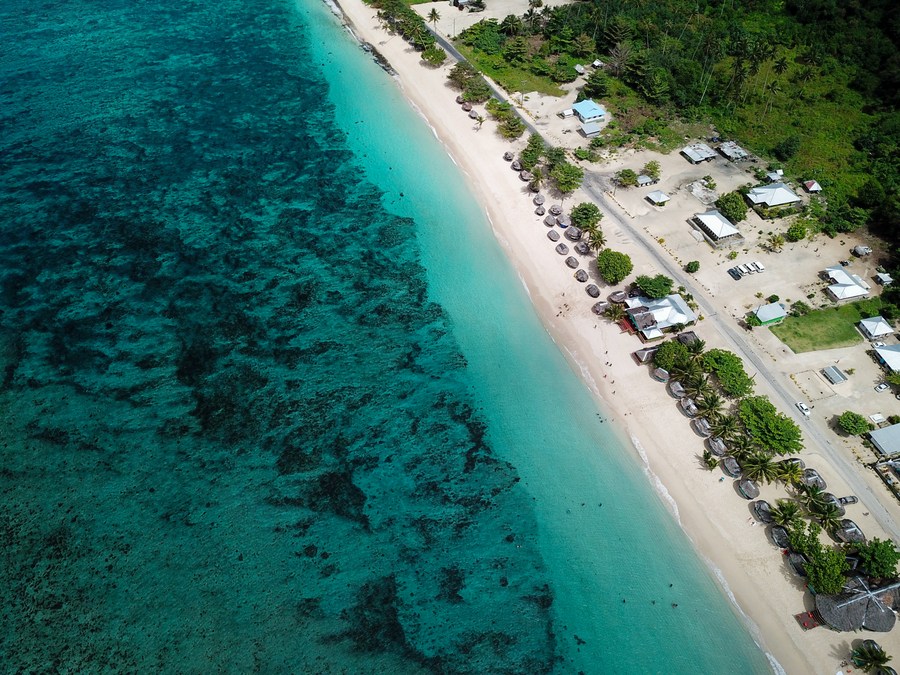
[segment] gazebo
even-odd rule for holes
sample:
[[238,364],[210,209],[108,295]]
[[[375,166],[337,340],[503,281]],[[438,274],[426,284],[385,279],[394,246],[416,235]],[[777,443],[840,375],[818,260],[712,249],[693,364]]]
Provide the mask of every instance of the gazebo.
[[836,595],[823,595],[819,594],[815,596],[816,610],[825,622],[834,629],[840,631],[854,631],[864,629],[879,632],[888,632],[893,628],[896,621],[894,610],[900,588],[900,581],[880,588],[873,588],[861,577],[857,577],[846,586],[843,593]]

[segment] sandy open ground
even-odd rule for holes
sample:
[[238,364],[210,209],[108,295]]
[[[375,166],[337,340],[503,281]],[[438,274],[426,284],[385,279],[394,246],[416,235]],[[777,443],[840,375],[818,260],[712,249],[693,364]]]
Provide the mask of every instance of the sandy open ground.
[[[778,549],[768,541],[764,526],[754,523],[748,502],[737,495],[730,480],[720,481],[721,471],[710,472],[701,467],[702,440],[694,434],[663,385],[650,378],[647,366],[637,366],[630,354],[641,346],[637,339],[591,313],[592,300],[547,237],[547,228],[535,214],[530,192],[502,158],[504,151],[521,149],[524,139],[512,145],[497,136],[495,123],[487,121],[480,130],[453,102],[456,93],[445,84],[451,64],[435,69],[423,66],[417,53],[399,38],[391,39],[378,25],[374,11],[359,0],[341,0],[341,6],[360,38],[373,44],[395,69],[405,94],[427,119],[467,177],[473,191],[485,207],[497,236],[520,274],[545,325],[578,371],[644,454],[650,474],[658,478],[677,506],[677,518],[701,555],[721,574],[720,581],[733,595],[757,641],[790,673],[835,673],[860,635],[835,633],[824,627],[804,633],[792,615],[813,608],[800,580],[790,572]],[[663,238],[666,251],[677,261],[700,260],[697,282],[726,314],[742,315],[759,301],[754,294],[776,292],[783,298],[799,299],[802,284],[816,283],[815,271],[848,256],[837,240],[816,249],[800,243],[780,254],[767,254],[756,247],[756,231],[772,229],[762,223],[750,225],[745,257],[764,260],[773,271],[734,283],[726,273],[726,256],[695,240],[685,219],[704,207],[685,187],[710,171],[710,165],[692,166],[677,155],[652,155],[664,165],[661,188],[673,194],[673,202],[662,210],[652,206],[636,191],[615,194],[624,218],[630,218],[653,239]],[[631,254],[637,273],[653,274],[663,271],[625,229],[606,218],[603,223],[609,247]],[[779,370],[803,372],[826,366],[813,359],[789,361],[768,331],[758,331],[757,346],[780,364]],[[838,472],[813,451],[803,454],[808,465],[818,468],[835,495],[851,494]],[[732,189],[753,179],[742,169],[719,159],[716,167],[719,189]],[[869,537],[887,538],[863,503],[847,510]],[[623,165],[638,169],[652,156],[626,154],[598,170],[611,174]],[[693,329],[712,347],[733,348],[726,337],[701,322]],[[449,20],[467,17],[441,2],[439,29],[451,33]],[[890,652],[900,653],[900,633],[872,635]],[[588,256],[580,264],[601,289],[603,299],[612,289],[600,281]],[[786,495],[781,485],[762,486],[762,498],[773,500]],[[759,377],[757,393],[775,396],[768,383]],[[589,199],[582,192],[566,200],[568,206]],[[791,260],[791,265],[770,264],[766,256]]]

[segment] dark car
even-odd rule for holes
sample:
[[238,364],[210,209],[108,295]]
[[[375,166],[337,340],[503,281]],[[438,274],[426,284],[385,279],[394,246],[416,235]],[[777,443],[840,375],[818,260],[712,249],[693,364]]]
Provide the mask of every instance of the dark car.
[[790,547],[790,542],[788,530],[781,525],[776,525],[771,528],[771,536],[772,540],[778,548],[786,549]]
[[850,495],[852,496],[847,496],[839,498],[838,501],[840,504],[845,506],[858,503],[858,497]]
[[771,512],[771,506],[766,500],[758,500],[752,504],[753,511],[759,520],[764,523],[773,523],[773,518]]
[[734,268],[730,268],[729,270],[728,268],[728,274],[735,280],[740,280],[742,277],[738,271]]

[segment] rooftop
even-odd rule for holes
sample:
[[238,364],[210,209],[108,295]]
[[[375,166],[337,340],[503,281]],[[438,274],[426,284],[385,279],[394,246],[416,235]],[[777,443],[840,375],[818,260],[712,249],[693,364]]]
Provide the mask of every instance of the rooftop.
[[681,153],[685,155],[688,159],[695,163],[711,160],[716,156],[716,153],[707,145],[703,143],[697,143],[688,146],[682,149]]
[[896,424],[869,432],[869,436],[875,446],[881,454],[888,456],[900,452],[900,424]]
[[748,194],[748,197],[755,206],[761,204],[768,207],[780,206],[799,202],[800,198],[792,189],[782,182],[776,182],[769,185],[759,186],[751,189]]
[[859,297],[867,295],[870,287],[859,275],[847,273],[842,266],[833,266],[825,269],[825,274],[833,283],[827,289],[832,296],[837,300],[841,300]]
[[742,148],[733,141],[727,141],[722,143],[721,143],[718,149],[725,157],[731,160],[740,160],[745,159],[750,155]]
[[695,215],[694,220],[704,231],[709,236],[716,241],[739,235],[739,231],[719,211],[714,209],[705,213]]
[[900,344],[896,344],[894,345],[887,345],[883,347],[876,347],[874,351],[881,362],[885,364],[891,371],[896,372],[900,371]]
[[754,312],[757,318],[764,324],[770,322],[782,319],[786,317],[787,313],[784,307],[778,303],[771,303],[769,304],[759,306]]
[[672,294],[660,299],[651,299],[640,296],[626,299],[627,312],[631,317],[634,324],[646,339],[656,339],[663,337],[663,331],[674,326],[691,324],[696,320],[696,316],[681,296],[677,294]]
[[598,119],[606,115],[604,108],[590,99],[586,99],[573,105],[572,108],[579,117],[584,121]]
[[881,316],[876,316],[861,320],[859,325],[863,333],[870,338],[876,338],[892,334],[894,330],[890,323]]
[[655,204],[659,205],[664,203],[670,200],[670,198],[664,191],[656,190],[649,193],[646,198]]

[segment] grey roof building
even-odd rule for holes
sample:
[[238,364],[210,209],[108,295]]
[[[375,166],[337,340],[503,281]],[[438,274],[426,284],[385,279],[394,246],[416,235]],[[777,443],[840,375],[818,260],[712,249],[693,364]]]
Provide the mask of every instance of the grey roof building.
[[875,447],[882,455],[889,456],[900,452],[900,424],[895,424],[879,429],[875,430],[869,433],[869,437]]

